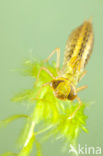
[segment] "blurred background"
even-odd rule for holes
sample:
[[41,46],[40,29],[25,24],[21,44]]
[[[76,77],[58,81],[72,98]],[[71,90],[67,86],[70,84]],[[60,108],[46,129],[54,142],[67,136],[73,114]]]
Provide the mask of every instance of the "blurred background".
[[[103,147],[103,134],[102,136],[103,128],[103,76],[103,16],[103,0],[62,0],[42,0],[44,1],[36,0],[4,0],[0,2],[0,120],[1,120],[11,115],[19,113],[26,113],[28,108],[23,105],[12,103],[10,100],[12,96],[19,91],[25,88],[31,88],[33,81],[28,77],[24,77],[20,76],[17,70],[25,58],[36,57],[34,58],[44,59],[50,54],[52,50],[58,47],[61,49],[61,64],[62,64],[64,53],[65,43],[71,31],[78,26],[85,20],[92,16],[93,20],[93,24],[95,39],[94,47],[92,56],[87,67],[88,72],[84,79],[80,82],[79,86],[87,84],[89,88],[79,94],[82,100],[90,103],[92,105],[87,109],[86,114],[88,115],[87,126],[89,131],[88,135],[82,132],[80,136],[78,141],[82,146],[84,145],[97,147],[98,146]],[[17,152],[16,145],[16,141],[19,134],[24,124],[24,120],[22,119],[16,121],[9,125],[5,128],[0,128],[0,154],[8,151]],[[49,141],[43,144],[43,152],[44,156],[66,156],[70,154],[62,153],[62,149],[63,145],[62,141]],[[55,55],[52,59],[56,59]],[[33,153],[30,155],[34,155]]]

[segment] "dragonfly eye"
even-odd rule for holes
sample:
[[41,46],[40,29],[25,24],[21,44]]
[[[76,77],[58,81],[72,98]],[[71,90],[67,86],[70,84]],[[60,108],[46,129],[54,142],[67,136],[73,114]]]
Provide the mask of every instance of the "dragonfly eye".
[[62,80],[54,80],[51,82],[51,86],[55,89],[56,89],[58,85],[62,82],[65,82]]
[[74,88],[71,86],[71,90],[68,96],[69,101],[70,100],[74,100],[77,96],[77,94]]

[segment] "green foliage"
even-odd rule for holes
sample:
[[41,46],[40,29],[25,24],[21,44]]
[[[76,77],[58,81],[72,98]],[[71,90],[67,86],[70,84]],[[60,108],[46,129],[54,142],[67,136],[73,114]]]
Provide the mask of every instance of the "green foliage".
[[17,156],[17,154],[15,153],[9,152],[5,152],[7,153],[2,154],[2,156]]
[[[86,118],[87,118],[84,113],[84,110],[86,105],[84,103],[72,119],[69,119],[70,115],[75,111],[79,104],[77,103],[72,102],[68,101],[61,101],[56,98],[53,93],[51,88],[49,86],[43,87],[42,86],[43,84],[51,81],[52,79],[45,71],[41,71],[38,81],[36,81],[37,75],[40,69],[40,67],[44,66],[49,69],[54,76],[57,76],[55,65],[55,62],[51,64],[32,60],[25,60],[24,64],[23,65],[22,73],[23,75],[32,77],[34,79],[35,77],[35,81],[33,86],[31,89],[27,89],[13,97],[11,101],[18,102],[25,102],[29,104],[29,106],[32,102],[34,107],[32,112],[29,116],[25,115],[17,115],[2,121],[2,124],[8,123],[15,119],[22,117],[26,117],[27,121],[19,138],[18,144],[19,146],[20,152],[15,155],[20,156],[29,156],[32,150],[33,144],[33,142],[36,146],[37,151],[37,155],[40,156],[42,155],[41,150],[41,146],[39,142],[41,142],[47,139],[52,136],[53,136],[58,139],[63,138],[68,145],[71,144],[75,147],[77,139],[82,129],[85,133],[88,130],[85,128],[86,124]],[[12,155],[12,153],[8,153],[2,156]]]
[[28,118],[28,116],[24,114],[17,114],[19,115],[14,115],[4,120],[1,120],[0,123],[0,127],[6,126],[6,125],[15,120],[21,118]]

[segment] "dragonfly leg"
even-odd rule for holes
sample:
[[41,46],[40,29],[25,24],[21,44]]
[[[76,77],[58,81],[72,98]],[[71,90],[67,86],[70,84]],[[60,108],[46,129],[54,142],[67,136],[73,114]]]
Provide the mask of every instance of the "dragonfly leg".
[[81,75],[79,81],[86,75],[87,71],[84,71]]
[[50,85],[50,82],[46,82],[48,83],[43,84],[39,90],[37,94],[35,99],[38,100],[39,98],[39,96],[43,88]]
[[43,61],[46,62],[56,53],[57,53],[56,68],[57,72],[59,71],[60,63],[60,48],[56,48],[56,50],[55,48],[47,58],[47,59]]
[[[79,105],[76,110],[72,113],[68,119],[72,119],[75,115],[82,105],[82,103],[79,97],[77,96],[76,98],[79,103]],[[87,88],[89,86],[84,85],[86,86],[82,86],[78,88],[77,87],[77,92],[78,92]]]
[[76,109],[70,116],[68,119],[71,119],[75,117],[75,115],[82,105],[82,103],[79,97],[77,96],[76,98],[79,103],[79,105]]
[[78,92],[87,88],[89,87],[87,85],[83,85],[85,86],[82,86],[78,88],[77,87],[77,92]]
[[38,82],[40,75],[41,71],[43,70],[49,74],[53,79],[55,78],[51,72],[46,68],[45,67],[41,67],[37,75],[36,83],[37,82]]
[[[41,67],[37,75],[36,84],[38,82],[40,75],[41,71],[43,70],[49,74],[53,79],[55,78],[51,72],[46,68],[45,67]],[[39,90],[35,99],[38,100],[36,99],[40,99],[38,98],[43,87],[49,86],[50,84],[50,82],[46,82],[48,83],[43,84]]]

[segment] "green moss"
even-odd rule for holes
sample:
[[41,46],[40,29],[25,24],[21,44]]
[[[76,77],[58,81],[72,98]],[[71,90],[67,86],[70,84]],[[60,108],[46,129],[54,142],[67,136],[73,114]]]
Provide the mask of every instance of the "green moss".
[[[27,60],[26,59],[23,65],[23,69],[21,70],[23,75],[32,77],[33,79],[35,78],[33,87],[31,89],[27,89],[13,97],[12,100],[14,102],[25,102],[29,104],[32,103],[34,107],[32,112],[28,117],[24,115],[24,117],[27,117],[27,121],[25,126],[21,134],[18,142],[19,146],[20,152],[15,155],[20,156],[29,156],[32,149],[33,143],[35,143],[37,150],[37,155],[40,156],[42,155],[40,145],[37,140],[38,136],[40,135],[39,139],[39,143],[41,140],[45,140],[52,136],[54,136],[54,138],[62,138],[64,139],[66,144],[73,144],[75,147],[77,139],[81,131],[87,132],[86,125],[86,121],[87,117],[85,116],[84,111],[86,104],[83,103],[82,107],[80,109],[76,114],[74,118],[70,119],[69,118],[70,116],[78,106],[80,104],[74,102],[66,101],[64,102],[57,99],[54,95],[50,87],[49,86],[45,87],[43,87],[37,99],[37,96],[38,92],[43,84],[47,82],[50,82],[52,78],[44,71],[41,72],[38,82],[35,81],[39,70],[41,66],[44,66],[48,68],[53,74],[55,76],[57,75],[55,66],[55,62],[51,64],[47,63],[43,64],[43,62],[41,61]],[[2,121],[2,123],[5,123],[5,121],[9,121],[6,123],[8,123],[14,119],[15,119],[15,115],[14,118],[10,118],[6,120]],[[20,117],[20,115],[16,118],[23,117],[22,114]],[[10,153],[5,154],[10,156]],[[38,128],[35,127],[40,127]]]

